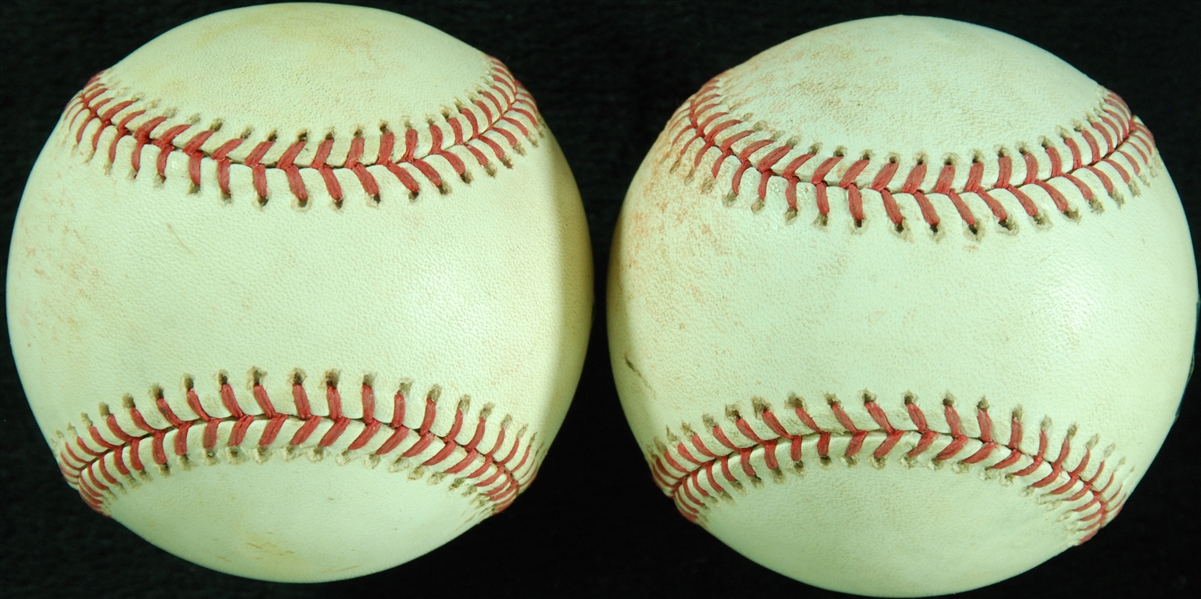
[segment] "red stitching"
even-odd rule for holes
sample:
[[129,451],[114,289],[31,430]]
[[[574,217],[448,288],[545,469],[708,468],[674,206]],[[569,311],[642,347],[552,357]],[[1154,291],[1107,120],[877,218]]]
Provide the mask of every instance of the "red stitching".
[[[726,410],[734,429],[728,430],[707,415],[704,419],[706,429],[723,449],[713,453],[697,433],[685,428],[689,443],[702,455],[696,456],[682,441],[673,441],[671,446],[657,442],[647,457],[656,484],[674,500],[680,512],[691,521],[698,521],[713,495],[729,496],[713,469],[719,466],[725,483],[741,486],[733,465],[754,483],[760,479],[751,455],[760,455],[774,478],[783,475],[777,448],[788,446],[787,459],[803,474],[802,443],[815,439],[818,460],[824,463],[839,457],[853,464],[872,439],[883,437],[869,454],[881,467],[907,434],[916,437],[900,461],[909,464],[927,454],[935,465],[954,464],[966,467],[984,462],[998,450],[1008,449],[1010,454],[983,469],[997,473],[1009,480],[1038,476],[1026,486],[1031,491],[1072,503],[1089,496],[1089,501],[1072,509],[1085,524],[1080,530],[1079,544],[1088,540],[1120,511],[1126,495],[1113,467],[1107,466],[1108,450],[1091,475],[1086,477],[1098,437],[1091,438],[1077,464],[1068,464],[1077,427],[1071,426],[1062,440],[1055,458],[1048,460],[1050,420],[1044,420],[1040,428],[1038,449],[1032,453],[1022,449],[1023,431],[1020,409],[1011,414],[1009,441],[1003,445],[994,440],[993,423],[986,400],[976,404],[977,436],[966,431],[953,397],[948,395],[942,402],[942,418],[946,431],[931,428],[928,417],[911,394],[903,402],[909,421],[905,427],[894,426],[874,395],[863,393],[863,407],[876,427],[858,425],[836,397],[829,396],[824,403],[841,430],[820,428],[801,398],[792,397],[787,404],[807,432],[791,432],[762,400],[753,400],[757,420],[772,434],[759,433],[753,423],[733,408]],[[835,437],[846,439],[846,446],[841,455],[831,455],[831,442]],[[975,441],[981,446],[966,457],[958,458]],[[1009,470],[1024,461],[1029,461],[1016,471]]]
[[[895,157],[888,156],[868,188],[878,193],[888,217],[900,232],[906,225],[896,195],[911,197],[926,224],[937,234],[942,219],[928,195],[947,196],[961,220],[976,235],[979,223],[964,195],[976,196],[1006,229],[1013,227],[1008,212],[991,192],[1007,191],[1036,223],[1046,222],[1028,191],[1037,188],[1048,196],[1059,212],[1075,220],[1079,214],[1053,181],[1062,179],[1079,191],[1092,208],[1099,210],[1101,191],[1120,204],[1123,200],[1099,165],[1108,165],[1138,194],[1126,169],[1116,161],[1120,156],[1137,175],[1151,162],[1156,147],[1149,131],[1135,118],[1121,98],[1112,92],[1106,92],[1101,107],[1071,131],[1087,145],[1092,155],[1086,163],[1076,139],[1065,130],[1058,135],[1073,157],[1071,167],[1065,171],[1057,148],[1044,140],[1046,168],[1035,154],[1019,148],[1025,172],[1019,184],[1012,183],[1012,158],[1003,151],[997,155],[998,178],[991,187],[981,186],[984,167],[980,156],[973,157],[966,181],[960,188],[953,185],[958,165],[947,160],[933,185],[924,187],[928,165],[920,158],[905,176],[900,187],[890,186],[898,167]],[[689,99],[671,120],[667,129],[678,128],[670,143],[679,163],[700,139],[691,162],[695,171],[707,157],[712,161],[708,170],[715,180],[728,159],[737,161],[725,198],[728,206],[741,191],[744,173],[756,171],[761,175],[756,187],[757,200],[750,205],[753,211],[761,209],[768,194],[768,184],[773,177],[783,180],[788,219],[797,215],[796,186],[803,181],[795,173],[817,153],[817,147],[785,163],[784,158],[799,151],[774,137],[756,140],[757,128],[723,110],[719,76],[711,80]],[[819,223],[825,223],[830,211],[828,188],[835,184],[847,191],[847,209],[857,226],[862,226],[865,216],[859,177],[874,160],[869,156],[856,160],[836,183],[827,179],[844,158],[839,150],[832,156],[821,159],[805,181],[814,191]],[[1093,173],[1101,187],[1094,190],[1092,179],[1079,177],[1083,172]]]
[[[197,457],[189,455],[188,442],[191,429],[200,426],[204,459],[213,459],[222,448],[235,457],[247,442],[260,452],[269,451],[279,440],[279,432],[289,421],[302,423],[284,448],[285,452],[331,448],[355,421],[364,427],[345,451],[359,451],[384,434],[387,439],[368,456],[372,459],[397,453],[410,431],[404,424],[408,387],[403,384],[395,395],[392,421],[386,423],[375,418],[375,391],[369,378],[360,388],[361,419],[346,416],[336,376],[324,381],[327,416],[313,414],[307,393],[298,374],[291,385],[296,414],[280,413],[259,381],[263,373],[255,371],[251,394],[261,414],[248,413],[223,374],[219,379],[219,398],[229,416],[214,416],[205,411],[189,379],[184,400],[195,417],[181,420],[157,386],[151,390],[157,412],[168,425],[157,428],[149,424],[128,395],[121,406],[131,425],[124,425],[105,403],[98,409],[109,436],[84,415],[84,436],[69,425],[58,455],[59,467],[68,483],[77,489],[84,501],[96,511],[108,515],[106,502],[116,497],[113,489],[150,474],[141,457],[141,443],[150,438],[153,463],[161,470],[171,469],[169,454],[184,462]],[[441,442],[443,447],[415,467],[434,470],[434,476],[455,475],[455,487],[466,481],[474,485],[498,513],[532,482],[537,470],[532,461],[534,434],[524,440],[525,428],[518,431],[515,441],[505,443],[511,419],[507,417],[499,424],[495,442],[485,451],[479,447],[489,431],[490,404],[478,413],[470,440],[464,443],[457,439],[467,426],[469,402],[465,396],[455,407],[453,424],[446,433],[435,432],[440,390],[436,385],[427,395],[418,439],[399,453],[394,463],[420,455],[434,443]],[[252,424],[266,422],[258,440],[249,439]],[[323,423],[329,427],[315,443],[305,444]],[[457,450],[462,450],[464,457],[450,460]],[[479,466],[465,476],[463,472],[477,462]],[[512,466],[508,465],[518,454],[522,457]]]
[[[79,146],[92,123],[98,123],[90,136],[93,155],[100,150],[101,136],[111,128],[114,132],[106,153],[110,165],[117,161],[117,145],[126,135],[136,139],[129,159],[135,178],[141,169],[141,152],[147,144],[160,149],[155,165],[158,176],[165,179],[169,154],[178,150],[188,157],[188,174],[194,190],[201,186],[201,167],[204,160],[216,162],[218,186],[224,198],[230,197],[230,165],[241,165],[251,168],[253,186],[261,205],[269,200],[268,171],[280,171],[286,178],[289,192],[303,208],[310,195],[302,173],[315,170],[336,206],[340,208],[345,194],[337,174],[345,169],[352,172],[368,197],[379,202],[379,174],[369,168],[377,165],[397,178],[413,199],[421,191],[420,178],[444,194],[450,191],[441,172],[428,159],[434,155],[443,159],[453,175],[468,184],[471,179],[464,161],[456,152],[464,149],[490,176],[497,172],[488,151],[507,168],[512,165],[506,148],[522,154],[518,134],[536,145],[541,126],[534,100],[500,61],[490,57],[491,71],[488,86],[475,91],[480,96],[469,105],[483,113],[483,121],[465,104],[456,112],[443,115],[453,135],[450,145],[444,145],[444,132],[432,121],[421,135],[418,129],[405,128],[403,157],[393,161],[394,134],[382,126],[379,152],[373,163],[363,164],[363,132],[356,131],[341,167],[329,164],[336,137],[331,133],[322,141],[307,165],[296,162],[306,147],[306,133],[287,145],[284,153],[272,162],[262,162],[277,141],[273,137],[256,145],[245,158],[237,159],[229,157],[246,139],[232,138],[204,150],[216,128],[197,132],[180,145],[175,141],[197,125],[189,123],[165,125],[169,116],[152,117],[131,130],[131,123],[147,113],[140,98],[117,99],[98,73],[68,105],[62,118]],[[423,155],[418,151],[423,135],[430,141],[430,149]],[[471,126],[468,134],[460,118]]]

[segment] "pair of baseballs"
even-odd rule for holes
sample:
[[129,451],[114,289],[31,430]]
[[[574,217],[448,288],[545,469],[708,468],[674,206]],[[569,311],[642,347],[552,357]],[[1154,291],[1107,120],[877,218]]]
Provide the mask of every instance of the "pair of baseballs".
[[[1092,536],[1120,510],[1167,433],[1189,372],[1197,305],[1196,269],[1182,207],[1146,128],[1117,96],[1039,48],[993,30],[936,18],[887,17],[840,24],[794,38],[709,81],[673,115],[631,185],[614,240],[608,292],[609,342],[618,391],[656,481],[687,517],[768,568],[821,587],[871,595],[915,595],[967,590],[1015,575]],[[31,174],[16,222],[6,282],[9,331],[23,387],[65,477],[89,505],[172,553],[219,571],[268,580],[317,581],[364,575],[420,556],[506,506],[531,482],[563,418],[581,372],[592,308],[591,257],[582,206],[570,170],[529,95],[502,64],[430,27],[386,11],[304,3],[254,7],[213,14],[169,31],[94,78],[69,104]]]

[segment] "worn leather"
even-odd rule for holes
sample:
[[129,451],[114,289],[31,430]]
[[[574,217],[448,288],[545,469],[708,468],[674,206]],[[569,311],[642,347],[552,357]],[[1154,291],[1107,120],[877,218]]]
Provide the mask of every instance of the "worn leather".
[[[685,514],[742,554],[778,572],[821,587],[871,596],[912,596],[964,591],[1015,575],[1086,539],[1112,517],[1149,467],[1174,418],[1191,367],[1198,295],[1194,254],[1179,197],[1156,153],[1136,176],[1124,157],[1129,184],[1109,165],[1100,165],[1115,187],[1107,194],[1099,176],[1079,169],[1075,176],[1096,194],[1092,203],[1067,178],[1052,176],[1050,146],[1071,169],[1070,138],[1088,163],[1093,155],[1078,128],[1090,131],[1102,154],[1113,151],[1091,125],[1106,114],[1108,91],[1053,56],[1009,35],[963,23],[931,18],[886,17],[839,24],[792,39],[717,77],[679,110],[651,150],[630,187],[615,234],[609,274],[608,326],[613,367],[625,414],[658,482]],[[983,184],[1009,214],[1005,224],[977,193],[965,192],[973,159],[983,164]],[[890,160],[900,166],[887,186],[905,220],[899,229],[872,183]],[[937,181],[945,163],[956,167],[952,185],[977,221],[972,228]],[[1012,160],[1011,184],[1031,199],[1039,216],[1031,217],[1013,192],[995,186],[1004,155]],[[870,161],[852,181],[862,198],[863,219],[854,218],[846,172],[860,158]],[[784,167],[805,153],[816,154],[795,172],[796,210],[789,207]],[[1064,211],[1045,188],[1026,180],[1025,153],[1039,165],[1034,177],[1059,191],[1069,206]],[[934,228],[914,193],[920,191],[940,218]],[[891,450],[876,407],[900,436]],[[760,171],[758,164],[785,144],[789,153]],[[846,157],[823,177],[816,169],[838,154]],[[907,177],[921,163],[929,168],[907,191]],[[996,444],[986,458],[969,462],[989,438]],[[789,436],[774,431],[763,412],[772,412]],[[825,186],[829,210],[819,207],[820,186]],[[938,457],[961,437],[964,448]]]
[[[169,552],[222,572],[269,580],[312,581],[353,577],[388,568],[431,550],[504,507],[532,480],[565,415],[581,370],[592,315],[591,261],[584,215],[571,170],[532,104],[513,103],[513,81],[496,79],[498,64],[465,44],[418,22],[385,11],[328,5],[271,5],[212,14],[165,33],[102,74],[68,108],[30,175],[16,221],[7,275],[7,314],[14,355],[30,405],[64,472],[94,506]],[[394,134],[393,162],[424,156],[441,185],[410,162],[399,165],[419,187],[416,193],[376,159],[388,131]],[[296,389],[305,391],[317,428],[301,444],[293,441],[305,423]],[[285,151],[305,140],[296,157],[304,199],[283,164]],[[379,185],[371,194],[348,158],[361,143],[361,166]],[[267,195],[262,197],[251,153],[270,139],[276,142],[259,161]],[[240,136],[246,140],[227,156],[228,180],[223,183],[218,149]],[[262,443],[273,421],[260,392],[285,423],[273,442]],[[460,158],[465,175],[435,149],[434,127],[443,134],[441,148]],[[194,162],[186,147],[202,131],[216,131],[195,150],[205,155]],[[154,431],[160,431],[166,464],[156,464]],[[409,431],[399,446],[380,452],[391,434]],[[325,140],[333,140],[324,173],[317,157]],[[165,413],[162,402],[178,419],[194,423],[186,435]],[[451,119],[474,141],[456,145]],[[158,116],[148,144],[136,132]],[[161,138],[180,124],[192,127],[167,143]],[[355,448],[373,419],[384,426]],[[406,395],[404,418],[396,417],[396,393]],[[118,431],[142,439],[136,452]],[[189,390],[196,394],[205,416],[188,403]],[[374,411],[362,399],[368,386],[374,393]],[[172,146],[164,162],[156,138]],[[340,414],[330,401],[331,390],[340,393]],[[230,392],[246,419],[229,408]]]

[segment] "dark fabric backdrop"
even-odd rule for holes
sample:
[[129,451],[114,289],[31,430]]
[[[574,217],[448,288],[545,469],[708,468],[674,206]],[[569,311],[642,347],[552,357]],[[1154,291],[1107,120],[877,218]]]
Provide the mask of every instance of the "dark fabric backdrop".
[[[820,27],[855,18],[898,13],[933,15],[965,20],[1011,33],[1050,51],[1121,95],[1152,130],[1196,231],[1201,225],[1198,143],[1198,4],[1102,3],[1015,0],[995,3],[814,1],[512,2],[458,0],[447,2],[361,2],[415,17],[503,60],[532,93],[573,167],[588,215],[595,257],[598,312],[579,393],[536,483],[507,511],[418,560],[368,577],[319,585],[273,584],[227,576],[185,562],[146,543],[116,522],[94,514],[63,481],[24,399],[6,342],[0,360],[0,483],[3,489],[1,596],[8,597],[520,597],[828,597],[838,595],[787,579],[748,561],[678,515],[671,501],[657,490],[621,413],[609,368],[603,310],[604,276],[615,218],[630,179],[672,110],[709,78],[786,39]],[[8,1],[0,5],[2,88],[0,99],[0,229],[8,236],[27,173],[67,100],[93,75],[177,24],[245,2],[200,0],[93,2]],[[1151,469],[1118,518],[1093,540],[1013,579],[964,595],[968,597],[1180,597],[1198,593],[1198,430],[1201,408],[1186,397],[1178,421]]]

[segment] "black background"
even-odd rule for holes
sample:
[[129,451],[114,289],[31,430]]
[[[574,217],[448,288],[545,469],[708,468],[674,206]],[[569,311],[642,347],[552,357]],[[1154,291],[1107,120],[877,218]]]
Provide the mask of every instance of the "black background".
[[[0,483],[3,487],[2,588],[4,597],[471,597],[745,597],[756,596],[829,597],[839,595],[787,579],[748,561],[678,515],[671,501],[657,490],[622,415],[609,369],[603,308],[608,246],[624,192],[639,163],[673,110],[710,77],[792,37],[823,26],[861,17],[901,13],[933,15],[965,20],[1014,34],[1057,55],[1120,95],[1148,125],[1180,192],[1197,240],[1199,168],[1198,154],[1199,4],[1004,2],[984,4],[939,2],[556,2],[457,2],[360,2],[412,16],[503,60],[532,93],[573,167],[588,215],[595,257],[598,311],[578,396],[535,484],[507,511],[422,558],[384,572],[354,580],[314,585],[274,584],[232,577],[196,566],[156,549],[114,521],[95,515],[63,481],[26,404],[6,342],[0,360]],[[89,77],[173,26],[244,2],[96,2],[5,2],[1,8],[3,90],[0,99],[0,230],[9,233],[25,178],[65,104]],[[1187,398],[1158,458],[1118,518],[1090,542],[1052,559],[1034,570],[963,597],[1193,597],[1198,591],[1198,406]]]

